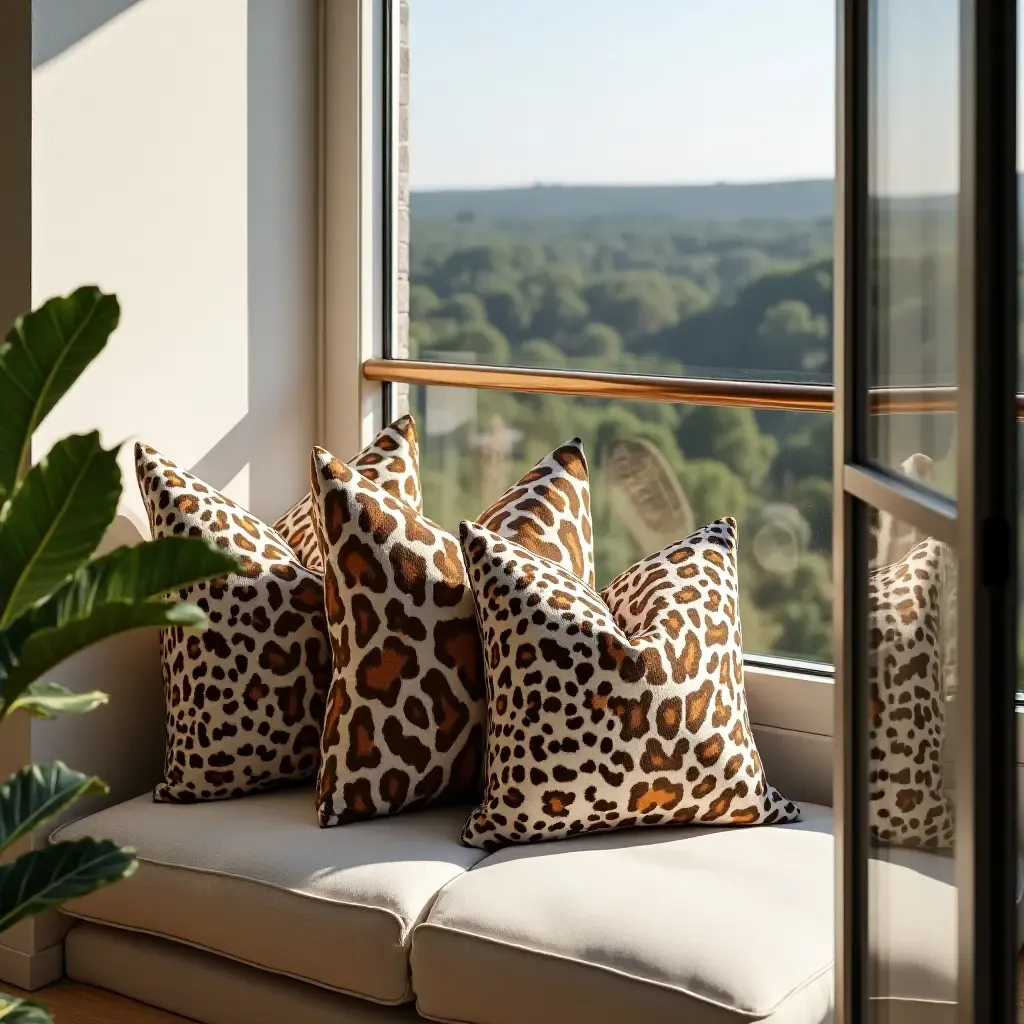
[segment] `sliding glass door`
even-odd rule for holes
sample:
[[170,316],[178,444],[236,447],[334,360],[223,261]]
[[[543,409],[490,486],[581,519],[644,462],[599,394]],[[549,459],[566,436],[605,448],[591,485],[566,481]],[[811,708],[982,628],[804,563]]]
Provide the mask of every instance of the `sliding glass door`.
[[839,0],[839,51],[835,385],[837,730],[842,745],[836,772],[837,904],[837,1019],[847,1024],[869,1021],[1010,1021],[1015,1019],[1015,770],[1017,452],[1016,447],[1017,318],[1016,5],[976,0]]

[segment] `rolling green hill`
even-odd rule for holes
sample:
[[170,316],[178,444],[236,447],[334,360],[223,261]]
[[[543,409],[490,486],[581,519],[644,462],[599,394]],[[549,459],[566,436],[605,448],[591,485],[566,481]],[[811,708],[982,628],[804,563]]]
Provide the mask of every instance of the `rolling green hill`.
[[[412,191],[412,215],[417,219],[503,222],[546,219],[579,220],[666,219],[694,222],[734,222],[746,220],[832,220],[834,185],[830,178],[757,183],[665,186],[614,186],[536,185],[516,188]],[[899,212],[953,212],[953,196],[929,196],[920,198],[903,197],[888,203]],[[1020,189],[1024,200],[1024,177]]]
[[832,218],[833,184],[831,180],[805,180],[754,184],[720,184],[693,186],[582,186],[542,185],[520,188],[438,191],[414,191],[411,196],[412,214],[415,218],[448,219],[459,217],[492,220],[556,217],[571,218],[669,217],[679,220],[793,219]]

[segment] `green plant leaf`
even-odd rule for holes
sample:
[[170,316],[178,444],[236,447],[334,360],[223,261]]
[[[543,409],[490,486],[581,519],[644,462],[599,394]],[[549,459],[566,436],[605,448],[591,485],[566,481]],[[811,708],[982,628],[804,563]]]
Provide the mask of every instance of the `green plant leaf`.
[[0,615],[0,627],[6,625],[63,582],[91,556],[115,516],[122,483],[115,450],[102,449],[97,431],[86,435],[72,435],[58,442],[43,460],[31,468],[0,509]]
[[4,396],[0,406],[0,497],[12,491],[22,469],[27,465],[32,435],[56,403],[103,348],[118,323],[120,310],[117,299],[93,286],[85,286],[67,296],[53,298],[15,322],[0,349],[0,388]]
[[83,896],[131,874],[136,866],[134,850],[120,847],[110,840],[88,837],[66,842],[60,842],[39,850],[33,850],[0,867],[0,935],[21,920],[58,906],[71,899]]
[[173,536],[164,537],[130,546],[121,546],[81,567],[69,581],[33,612],[36,629],[45,626],[59,627],[72,620],[84,619],[97,607],[110,602],[132,602],[167,597],[196,583],[238,572],[239,564],[235,556],[207,540],[195,537]]
[[0,789],[0,852],[56,815],[84,796],[105,794],[109,790],[101,780],[70,769],[60,762],[41,765],[27,765],[14,774]]
[[108,703],[108,695],[100,691],[77,693],[68,689],[59,683],[38,681],[30,684],[22,694],[13,701],[8,711],[22,710],[34,717],[46,719],[62,715],[75,715],[84,714]]
[[23,999],[5,995],[0,992],[0,1021],[4,1024],[52,1024],[52,1019],[48,1012],[40,1004]]
[[[6,664],[0,663],[0,720],[14,710],[25,693],[40,676],[72,655],[106,638],[139,628],[180,626],[190,628],[201,626],[206,620],[205,614],[198,606],[175,601],[152,600],[135,603],[117,601],[97,606],[84,618],[70,620],[60,627],[46,628],[29,636],[24,642],[17,657]],[[0,644],[0,658],[5,653]]]
[[178,625],[192,628],[205,622],[205,614],[197,605],[165,600],[164,596],[200,581],[226,575],[238,569],[235,557],[200,538],[167,537],[129,547],[121,547],[81,567],[69,582],[0,632],[0,693],[3,717],[41,676],[68,657],[98,641],[135,628]]

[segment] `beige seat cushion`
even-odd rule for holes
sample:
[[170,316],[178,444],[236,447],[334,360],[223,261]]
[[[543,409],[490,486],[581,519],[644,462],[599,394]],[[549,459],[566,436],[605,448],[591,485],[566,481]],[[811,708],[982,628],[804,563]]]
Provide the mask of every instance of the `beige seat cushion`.
[[[421,1014],[445,1021],[487,1020],[489,1024],[583,1020],[590,1024],[669,1019],[697,1024],[768,1020],[775,1024],[820,1024],[831,1019],[833,999],[833,852],[831,808],[804,804],[804,819],[796,824],[763,828],[639,830],[501,851],[447,885],[413,936],[413,983]],[[948,999],[955,963],[955,908],[944,873],[951,861],[936,855],[899,851],[893,863],[878,862],[873,875],[884,888],[888,910],[877,932],[879,954],[890,964],[890,992],[902,998],[889,1019],[914,1021],[919,1001]]]
[[873,966],[872,994],[876,1002],[875,1013],[881,1024],[953,1024],[956,1018],[957,952],[957,921],[958,905],[954,860],[951,855],[903,847],[875,847],[868,868],[869,937]]
[[289,976],[384,1003],[398,1003],[412,998],[408,960],[411,929],[424,918],[437,891],[484,856],[461,845],[458,838],[469,809],[449,807],[322,830],[317,827],[312,787],[303,787],[213,803],[179,806],[154,803],[148,794],[58,829],[54,838],[108,837],[137,849],[141,863],[134,877],[69,904],[65,909],[72,915],[180,941]]
[[830,809],[810,806],[801,822],[785,826],[711,829],[688,827],[659,830],[631,830],[501,851],[445,888],[414,935],[412,969],[420,1013],[443,1020],[481,1020],[473,1008],[487,1004],[489,1024],[583,1020],[591,1024],[645,1020],[685,1020],[689,1024],[759,1020],[794,1003],[799,1012],[778,1020],[819,1022],[828,1018],[832,1001],[833,850]]
[[[204,1024],[415,1024],[422,1021],[411,1002],[399,1006],[385,1005],[342,994],[253,967],[179,943],[108,926],[77,922],[64,941],[66,976],[78,982],[114,992],[173,1013]],[[138,1018],[131,1015],[105,1024],[137,1024]],[[91,1016],[87,1019],[92,1024],[98,1019]]]

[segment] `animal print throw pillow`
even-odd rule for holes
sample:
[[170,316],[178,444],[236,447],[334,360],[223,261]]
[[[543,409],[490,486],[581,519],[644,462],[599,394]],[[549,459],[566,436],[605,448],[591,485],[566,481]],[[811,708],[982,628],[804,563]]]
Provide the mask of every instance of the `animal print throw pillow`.
[[[317,506],[316,526],[325,556],[325,603],[333,654],[333,677],[323,732],[316,800],[319,823],[324,827],[401,811],[443,798],[480,798],[484,741],[484,674],[474,603],[457,539],[322,449],[313,450],[312,490]],[[578,438],[547,456],[482,517],[487,523],[556,558],[566,572],[593,573],[587,464]]]
[[[939,546],[942,569],[940,584],[940,601],[942,694],[945,720],[942,757],[944,786],[947,800],[955,807],[956,797],[956,740],[955,717],[957,713],[958,668],[957,645],[957,561],[952,549],[945,545]],[[900,521],[889,513],[872,508],[869,523],[869,551],[870,565],[878,567],[892,566],[904,559],[911,549],[928,538],[926,533]],[[936,470],[932,459],[922,453],[915,453],[902,462],[897,472],[930,488],[935,488]]]
[[512,488],[477,518],[478,523],[524,546],[530,551],[560,563],[592,587],[596,586],[595,562],[590,505],[589,472],[580,437],[576,437],[546,456]]
[[662,824],[741,825],[791,822],[801,812],[767,783],[750,728],[744,692],[737,576],[736,522],[725,518],[641,561],[598,593],[564,568],[481,526],[463,523],[462,542],[483,641],[488,689],[486,790],[483,801],[464,827],[463,842],[490,850],[505,844],[555,839],[603,829]]
[[868,667],[869,695],[869,828],[874,841],[885,844],[938,848],[951,846],[954,828],[953,807],[944,781],[943,756],[947,707],[943,692],[943,615],[944,545],[931,538],[918,543],[897,563],[871,571],[869,578]]
[[[894,564],[904,557],[912,548],[927,537],[921,531],[900,521],[890,513],[874,508],[870,509],[868,551],[872,565],[885,566]],[[935,475],[934,462],[922,453],[915,453],[902,462],[896,472],[925,486],[934,487]]]
[[317,768],[320,732],[330,677],[329,644],[323,610],[323,587],[320,578],[303,567],[280,535],[229,499],[147,446],[135,445],[136,473],[154,537],[183,534],[207,537],[241,559],[238,573],[180,591],[180,598],[199,605],[209,616],[206,629],[167,628],[160,633],[166,708],[165,777],[153,794],[158,802],[192,802],[234,797],[313,776]]
[[[373,480],[387,492],[411,505],[418,511],[422,511],[422,498],[419,480],[419,449],[417,432],[413,416],[405,415],[387,427],[348,464],[366,478]],[[310,491],[291,508],[274,524],[274,528],[288,543],[302,564],[315,573],[323,574],[323,560],[318,545],[313,519],[316,509]]]

